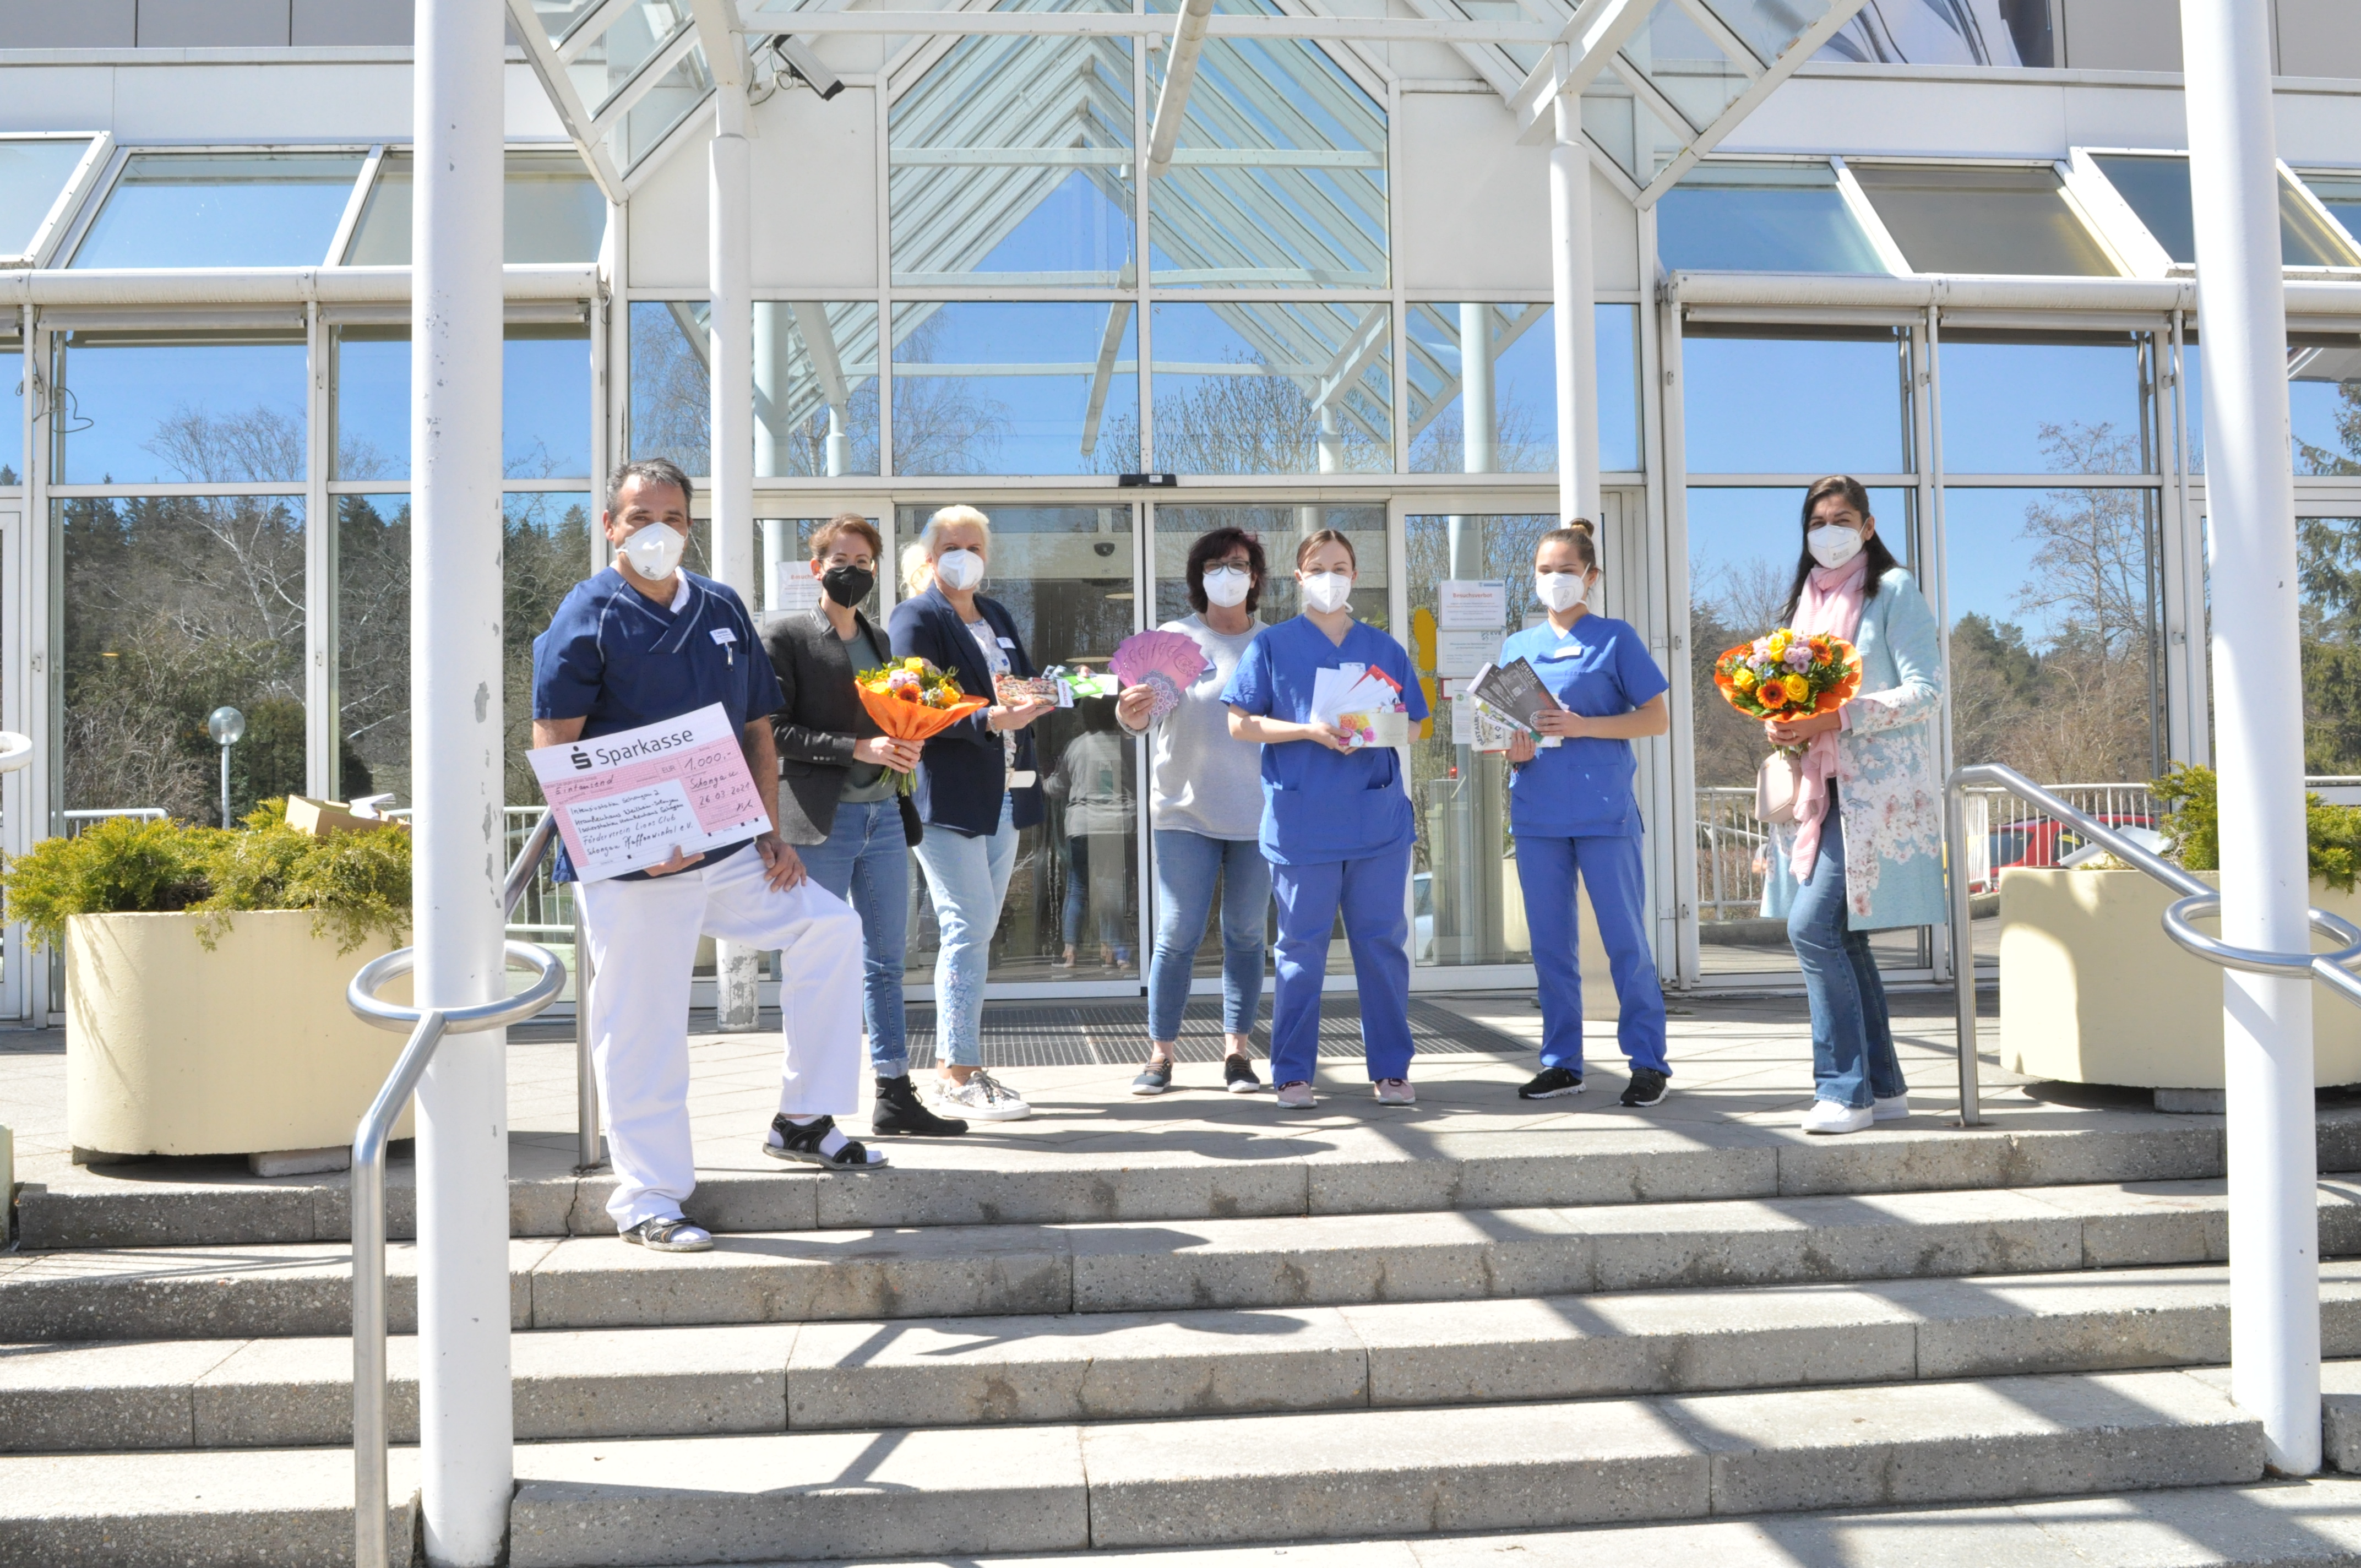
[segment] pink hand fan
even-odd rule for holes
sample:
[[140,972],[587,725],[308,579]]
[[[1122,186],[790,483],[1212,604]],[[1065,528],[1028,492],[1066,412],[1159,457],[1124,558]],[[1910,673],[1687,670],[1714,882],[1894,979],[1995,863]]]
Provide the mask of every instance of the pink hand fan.
[[1178,707],[1182,691],[1201,676],[1207,663],[1202,652],[1191,638],[1177,632],[1148,630],[1127,639],[1115,649],[1109,667],[1124,685],[1147,685],[1155,692],[1149,713],[1151,721],[1166,717]]

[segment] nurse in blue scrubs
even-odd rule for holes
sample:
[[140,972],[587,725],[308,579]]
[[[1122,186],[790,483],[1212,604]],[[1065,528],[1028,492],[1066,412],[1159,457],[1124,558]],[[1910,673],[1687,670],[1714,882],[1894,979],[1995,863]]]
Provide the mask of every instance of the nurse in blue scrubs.
[[1543,734],[1561,737],[1555,747],[1539,748],[1523,734],[1511,744],[1511,825],[1543,1014],[1542,1071],[1518,1091],[1527,1101],[1574,1095],[1583,1089],[1583,1012],[1577,940],[1576,881],[1587,887],[1619,1003],[1618,1041],[1631,1068],[1620,1104],[1640,1108],[1662,1102],[1668,1091],[1664,1003],[1648,940],[1642,823],[1633,786],[1636,764],[1631,740],[1667,732],[1666,678],[1631,624],[1587,610],[1586,601],[1599,578],[1591,523],[1579,520],[1543,535],[1537,546],[1533,588],[1549,619],[1506,640],[1499,663],[1526,659],[1560,707],[1538,720]]
[[1415,832],[1401,753],[1388,746],[1350,749],[1333,726],[1312,717],[1314,685],[1320,670],[1375,666],[1400,685],[1403,707],[1413,724],[1427,716],[1424,699],[1405,652],[1391,637],[1354,619],[1348,605],[1357,570],[1352,543],[1333,529],[1305,537],[1297,550],[1296,571],[1305,609],[1257,635],[1224,693],[1233,738],[1258,743],[1264,799],[1258,845],[1270,865],[1279,924],[1270,1066],[1279,1105],[1291,1109],[1311,1107],[1322,992],[1332,930],[1341,910],[1359,993],[1367,1069],[1380,1103],[1411,1105],[1407,886]]

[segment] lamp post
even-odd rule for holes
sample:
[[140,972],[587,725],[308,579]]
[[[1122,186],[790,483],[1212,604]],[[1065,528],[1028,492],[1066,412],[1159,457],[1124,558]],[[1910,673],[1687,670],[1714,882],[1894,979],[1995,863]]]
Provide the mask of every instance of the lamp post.
[[238,708],[225,705],[214,709],[208,717],[207,729],[209,735],[221,750],[221,797],[222,827],[226,829],[233,827],[230,776],[230,749],[245,736],[247,719]]

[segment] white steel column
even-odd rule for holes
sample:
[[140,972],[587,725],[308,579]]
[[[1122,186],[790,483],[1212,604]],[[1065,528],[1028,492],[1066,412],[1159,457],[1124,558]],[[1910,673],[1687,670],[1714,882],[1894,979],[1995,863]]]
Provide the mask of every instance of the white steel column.
[[1555,133],[1549,167],[1556,390],[1556,418],[1561,521],[1580,516],[1597,521],[1599,507],[1590,172],[1577,95],[1561,95],[1554,100]]
[[[716,83],[717,131],[709,150],[708,225],[711,472],[710,535],[715,576],[752,606],[760,603],[756,588],[752,509],[754,443],[753,394],[753,314],[751,295],[751,173],[746,126],[747,105],[742,82]],[[717,948],[717,1021],[721,1029],[752,1030],[758,1016],[758,951],[734,943],[718,943]]]
[[[420,0],[416,18],[412,589],[417,1004],[452,1008],[496,999],[503,991],[501,378],[503,177],[503,8],[493,0]],[[417,1090],[418,1317],[424,1545],[431,1564],[482,1568],[504,1559],[512,1471],[505,1034],[500,1030],[449,1037]]]
[[[2222,937],[2236,946],[2289,952],[2308,951],[2308,863],[2302,756],[2296,548],[2285,368],[2285,313],[2272,112],[2269,20],[2253,0],[2182,0],[2183,54],[2206,400],[2207,480],[2212,532],[2213,652],[2218,704]],[[2312,981],[2225,970],[2224,982],[2234,1398],[2261,1419],[2269,1464],[2292,1475],[2318,1471],[2322,1453]]]

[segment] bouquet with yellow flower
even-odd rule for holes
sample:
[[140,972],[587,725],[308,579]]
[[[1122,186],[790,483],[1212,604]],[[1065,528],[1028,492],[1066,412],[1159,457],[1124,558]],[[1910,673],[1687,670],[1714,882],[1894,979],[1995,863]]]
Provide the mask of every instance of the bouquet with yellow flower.
[[1858,692],[1861,674],[1859,652],[1846,640],[1825,633],[1806,635],[1784,628],[1723,652],[1716,661],[1713,681],[1730,705],[1743,714],[1762,719],[1793,720],[1838,708]]
[[[855,683],[864,707],[888,738],[921,743],[957,721],[988,706],[987,698],[965,695],[955,675],[942,670],[923,658],[911,655],[881,668],[857,673]],[[910,794],[914,780],[911,773],[894,771],[898,792]]]

